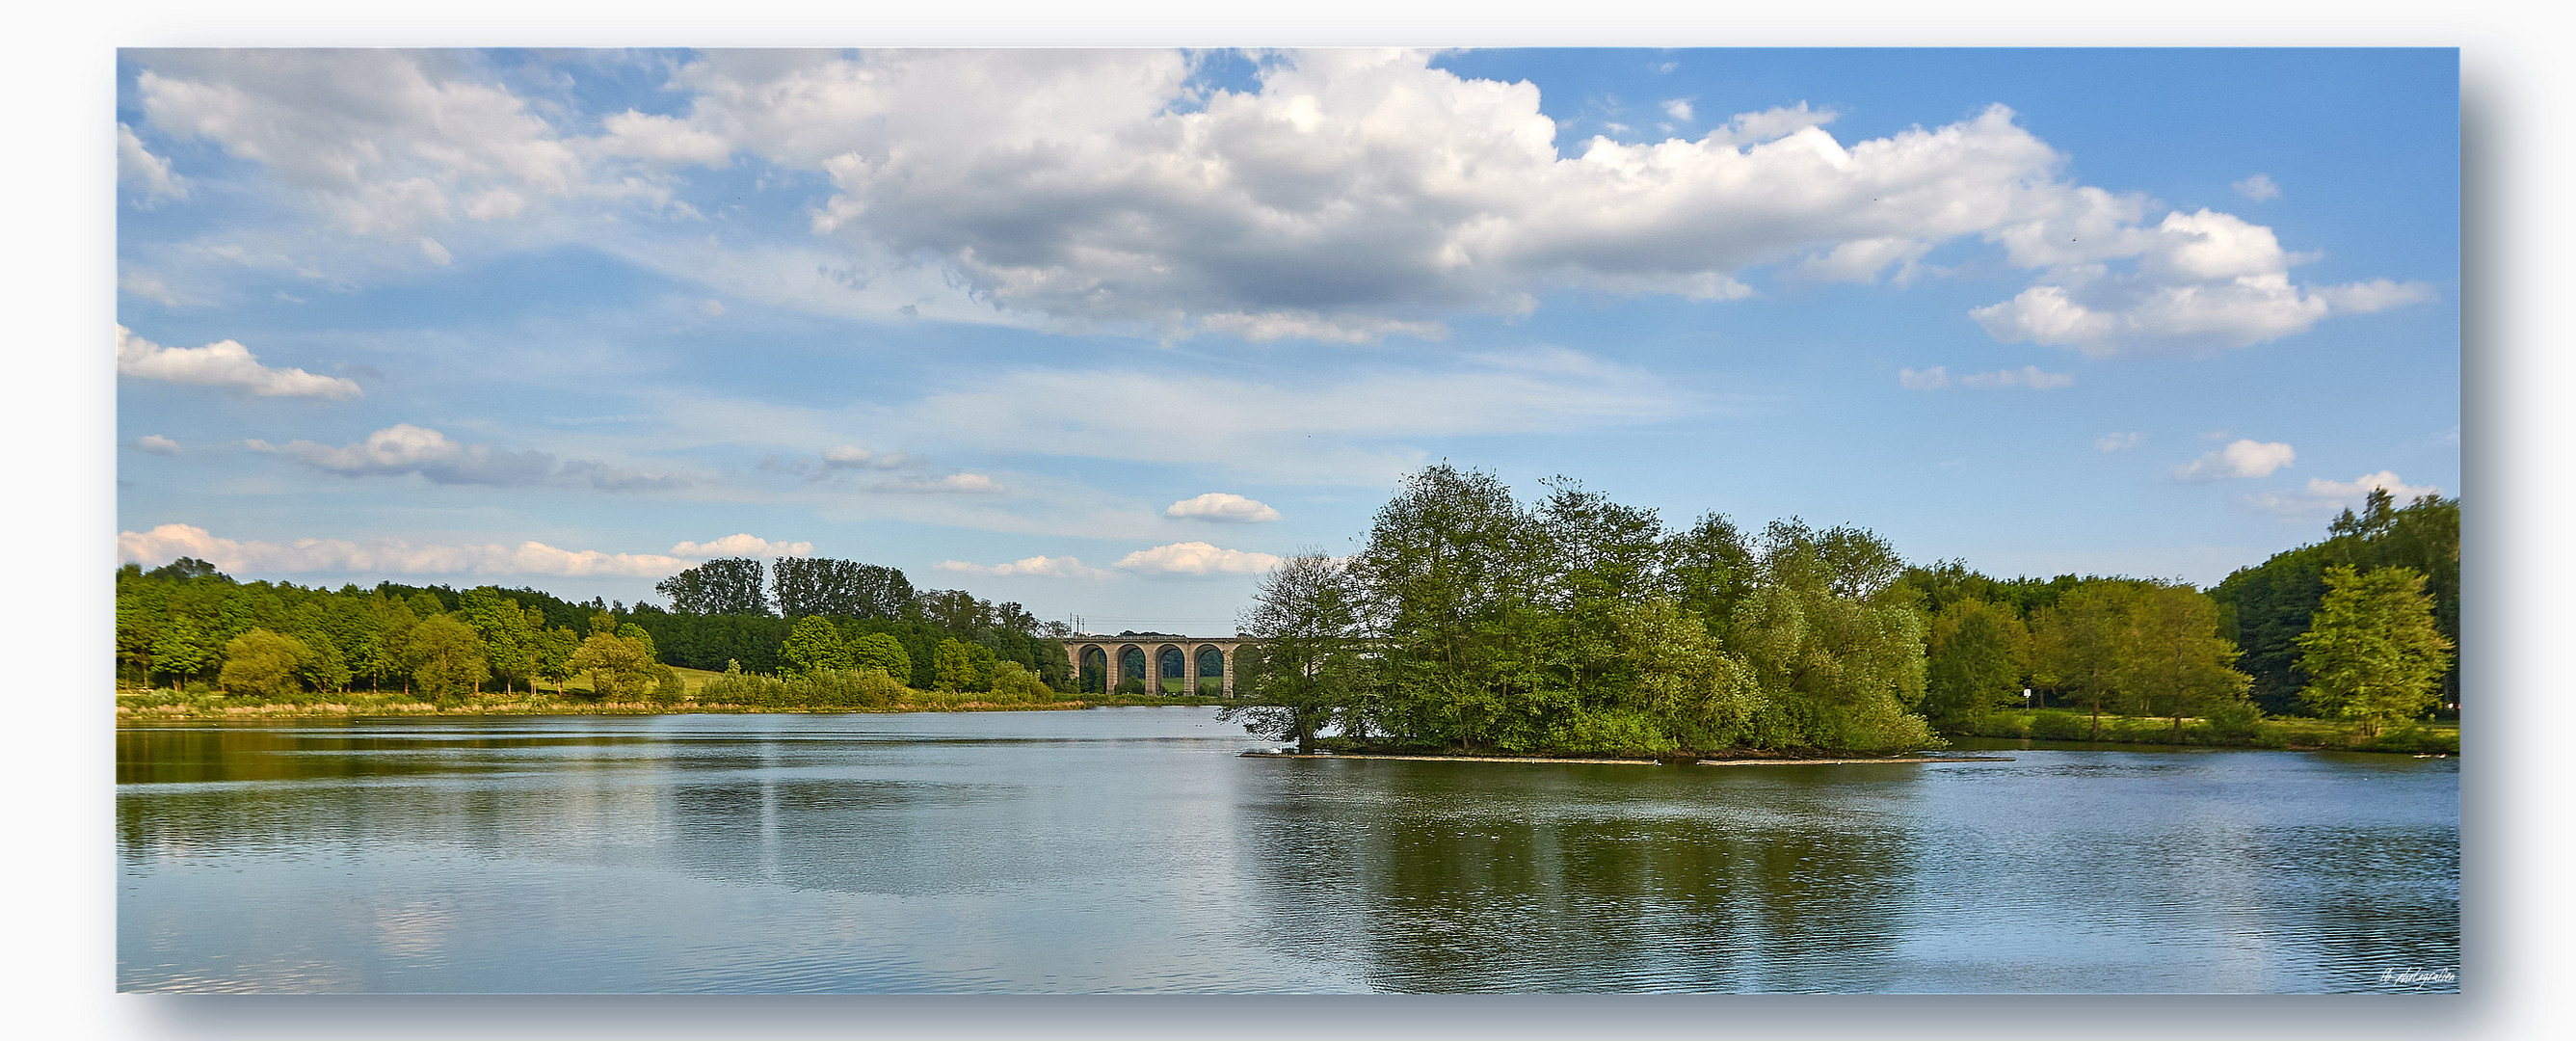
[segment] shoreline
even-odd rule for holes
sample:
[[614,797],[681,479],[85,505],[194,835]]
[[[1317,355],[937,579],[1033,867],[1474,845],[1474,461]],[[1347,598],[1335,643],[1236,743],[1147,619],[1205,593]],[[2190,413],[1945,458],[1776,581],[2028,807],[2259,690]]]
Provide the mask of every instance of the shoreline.
[[[1565,764],[1634,765],[1656,766],[1667,765],[1667,759],[1530,756],[1490,756],[1381,753],[1298,753],[1254,750],[1238,753],[1239,757],[1295,759],[1352,759],[1438,762],[1475,762]],[[1920,755],[1859,758],[1826,758],[1808,759],[1786,758],[1705,759],[1694,756],[1673,756],[1669,761],[1677,766],[1686,760],[1692,765],[1713,766],[1897,764],[1904,763],[1959,762],[2011,762],[2014,758],[1999,756],[1952,756]]]
[[308,704],[268,703],[201,708],[182,706],[113,706],[116,725],[254,720],[391,718],[505,718],[539,716],[633,716],[715,714],[883,714],[1074,711],[1101,708],[1144,707],[1193,707],[1200,702],[1093,701],[1077,700],[1034,703],[966,702],[948,705],[820,706],[776,707],[687,702],[672,704],[635,702],[551,703],[514,702],[501,704],[444,706],[423,702],[363,706],[334,703]]

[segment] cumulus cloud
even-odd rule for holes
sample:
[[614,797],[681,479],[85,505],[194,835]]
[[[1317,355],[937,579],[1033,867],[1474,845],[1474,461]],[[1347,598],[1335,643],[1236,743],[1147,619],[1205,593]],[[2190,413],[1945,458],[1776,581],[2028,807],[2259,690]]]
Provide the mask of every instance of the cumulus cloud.
[[138,438],[134,445],[140,450],[154,454],[173,455],[179,451],[180,447],[179,443],[172,439],[159,434],[148,434]]
[[118,126],[118,165],[119,181],[140,193],[139,204],[146,205],[163,200],[186,200],[189,196],[189,186],[186,179],[174,174],[168,159],[152,154],[128,125],[120,122]]
[[126,326],[116,324],[116,362],[121,375],[185,384],[231,388],[262,396],[297,396],[339,399],[361,395],[359,384],[347,379],[317,375],[300,368],[278,369],[263,365],[244,345],[229,339],[194,348],[166,348],[133,334]]
[[1940,389],[1954,384],[1974,388],[2023,387],[2038,390],[2059,389],[2073,384],[2075,378],[2070,374],[2045,372],[2034,366],[2025,366],[2021,369],[1971,374],[1952,378],[1943,366],[1936,366],[1926,370],[1901,369],[1899,375],[1900,385],[1907,389],[1918,390]]
[[2197,482],[2241,478],[2261,478],[2293,463],[2297,455],[2291,445],[2279,442],[2257,442],[2250,439],[2239,439],[2220,449],[2207,453],[2190,463],[2175,469],[2177,479]]
[[789,542],[774,542],[746,533],[738,533],[706,542],[683,541],[670,548],[670,556],[703,559],[741,557],[768,559],[811,556],[813,544],[805,541]]
[[1279,519],[1280,514],[1276,509],[1264,503],[1235,494],[1213,492],[1173,503],[1166,510],[1164,515],[1177,518],[1236,523],[1263,522]]
[[[2105,220],[2128,204],[2097,198],[2085,214],[2008,229],[1998,235],[2020,261],[2056,265],[2049,280],[2024,290],[2013,299],[1973,310],[1970,314],[1997,340],[2071,347],[2100,358],[2136,349],[2200,350],[2246,346],[2304,332],[2326,317],[2366,313],[2431,299],[2429,285],[2376,280],[2335,286],[2303,287],[2290,280],[2288,268],[2311,257],[2285,252],[2271,229],[2206,209],[2190,214],[2170,213],[2152,230]],[[2113,273],[2104,261],[2130,260],[2131,270]],[[2086,223],[2094,224],[2094,242],[2085,245]]]
[[515,545],[415,545],[399,539],[380,538],[361,541],[305,538],[283,543],[218,537],[199,527],[176,523],[160,525],[147,532],[122,531],[118,536],[118,559],[155,567],[183,555],[205,560],[230,573],[321,573],[431,575],[458,574],[575,577],[609,576],[657,578],[684,570],[690,563],[673,556],[567,550],[531,540]]
[[2436,494],[2441,490],[2433,486],[2415,486],[2404,483],[2392,470],[2382,470],[2345,483],[2315,477],[2308,481],[2302,494],[2264,493],[2248,497],[2249,502],[2289,517],[2302,519],[2331,514],[2341,509],[2361,507],[2372,490],[2386,491],[2401,505],[2421,496]]
[[[1734,115],[1699,138],[1625,142],[1598,136],[1562,152],[1535,85],[1459,77],[1423,51],[1342,49],[1264,54],[1242,90],[1210,86],[1195,55],[1177,50],[704,51],[676,68],[665,86],[684,102],[674,114],[606,113],[591,134],[582,115],[519,97],[471,56],[390,51],[138,51],[137,97],[152,126],[266,166],[346,232],[445,252],[435,233],[457,223],[525,219],[574,197],[691,215],[671,194],[684,168],[729,165],[736,153],[829,185],[809,225],[842,254],[797,276],[820,296],[882,315],[947,313],[927,301],[820,286],[918,285],[1065,328],[1132,327],[1166,335],[1349,341],[1441,336],[1450,313],[1525,314],[1554,290],[1740,299],[1767,268],[1850,282],[1906,281],[1930,249],[1980,239],[2039,276],[2025,292],[1972,314],[1995,337],[2096,352],[2240,346],[2306,331],[2319,320],[2422,300],[2431,290],[2407,283],[2301,286],[2270,230],[2215,211],[2151,213],[2146,200],[2064,180],[2065,159],[1999,105],[1949,124],[1845,142],[1826,130],[1836,114],[1801,103]],[[1704,115],[1677,97],[1665,114],[1690,121]]]
[[1090,579],[1111,577],[1111,572],[1087,566],[1074,557],[1049,557],[1040,555],[998,565],[980,565],[954,560],[945,560],[933,565],[940,570],[996,577],[1027,576]]
[[361,442],[335,447],[301,439],[279,447],[262,441],[245,442],[254,450],[276,452],[320,470],[348,477],[418,475],[435,483],[485,485],[504,487],[587,487],[605,491],[631,491],[675,488],[687,483],[677,476],[649,474],[592,460],[559,460],[551,452],[513,451],[460,443],[433,429],[404,423],[372,432]]
[[466,56],[435,52],[311,49],[208,49],[139,52],[138,100],[151,123],[172,136],[212,140],[233,157],[259,162],[292,186],[341,230],[396,241],[411,240],[458,216],[488,219],[518,215],[528,200],[592,189],[581,152],[523,99],[460,64]]
[[1265,574],[1280,564],[1283,558],[1267,553],[1223,549],[1205,542],[1192,541],[1165,545],[1130,553],[1113,566],[1146,574],[1199,576],[1216,575],[1254,575]]
[[2143,441],[2146,435],[2141,432],[2114,432],[2096,440],[2095,445],[2098,451],[2106,453],[2124,450],[2135,446]]
[[2250,200],[2257,201],[2266,201],[2280,197],[2282,189],[2265,173],[2258,172],[2245,179],[2233,182],[2231,186],[2236,193]]

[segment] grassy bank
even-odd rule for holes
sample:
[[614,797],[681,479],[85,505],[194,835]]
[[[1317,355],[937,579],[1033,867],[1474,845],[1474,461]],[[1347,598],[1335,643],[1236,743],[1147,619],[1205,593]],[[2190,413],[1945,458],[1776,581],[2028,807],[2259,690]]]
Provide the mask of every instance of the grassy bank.
[[210,690],[120,689],[114,701],[120,723],[224,719],[363,716],[638,715],[688,713],[837,712],[930,712],[1063,710],[1097,707],[1214,704],[1203,699],[1107,696],[1067,697],[1040,686],[1014,692],[936,692],[910,688],[877,674],[782,679],[679,668],[682,690],[677,697],[597,696],[586,677],[568,681],[560,696],[551,689],[429,698],[399,691],[312,693],[286,698],[231,696]]
[[2090,714],[2074,710],[2043,709],[1997,711],[1978,724],[1953,735],[1962,736],[2302,750],[2459,754],[2459,726],[2453,722],[2408,722],[2389,725],[2376,737],[2365,737],[2356,722],[2288,717],[2221,719],[2185,719],[2178,735],[2170,718],[2103,715],[2097,736]]

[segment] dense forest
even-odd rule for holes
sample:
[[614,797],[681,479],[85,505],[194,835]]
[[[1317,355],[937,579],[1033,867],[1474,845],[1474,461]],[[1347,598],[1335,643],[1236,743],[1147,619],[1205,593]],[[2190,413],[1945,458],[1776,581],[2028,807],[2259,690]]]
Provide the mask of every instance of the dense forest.
[[[2377,726],[2420,716],[2437,702],[2429,677],[2448,674],[2457,629],[2457,500],[2426,497],[2401,510],[2376,493],[2363,514],[2337,518],[2331,539],[2236,574],[2214,596],[2184,584],[2125,578],[1991,579],[1956,561],[1909,566],[1877,535],[1851,526],[1817,530],[1793,518],[1748,533],[1720,514],[1669,531],[1654,511],[1619,504],[1560,477],[1527,504],[1490,475],[1441,465],[1410,476],[1381,511],[1356,555],[1297,555],[1266,579],[1245,622],[1250,651],[1236,667],[1241,704],[1226,710],[1259,733],[1312,748],[1329,732],[1347,746],[1465,750],[1648,753],[1739,748],[1869,750],[1925,747],[1935,732],[1974,733],[1997,710],[2049,704],[2082,710],[2098,736],[2104,715],[2163,717],[2178,738],[2187,718],[2247,729],[2266,711],[2335,715]],[[2268,706],[2247,696],[2267,681],[2289,692]]]
[[[901,655],[875,659],[901,682],[922,690],[957,688],[957,679],[939,675],[943,647],[972,663],[968,689],[987,689],[1000,663],[1015,663],[1051,686],[1065,687],[1066,665],[1049,628],[1015,603],[993,603],[956,590],[916,591],[897,570],[830,560],[712,561],[657,586],[677,608],[601,601],[576,603],[530,588],[379,585],[332,590],[264,581],[238,582],[203,561],[185,558],[148,570],[128,563],[116,575],[116,658],[121,685],[184,685],[272,695],[288,690],[420,691],[429,695],[537,690],[581,673],[627,688],[669,683],[668,666],[767,673],[798,670],[786,656],[800,619],[772,613],[763,573],[775,570],[784,606],[806,609],[832,632],[832,648],[891,644]],[[708,587],[720,587],[727,600],[710,599]],[[810,628],[803,647],[820,645]]]
[[[1737,748],[1865,750],[1925,747],[1940,733],[1982,733],[1999,711],[2049,706],[2082,714],[2081,736],[2102,736],[2105,719],[2163,718],[2178,739],[2188,719],[2243,731],[2267,714],[2357,720],[2365,730],[2458,708],[2459,500],[2428,496],[2401,507],[2382,491],[2331,521],[2327,538],[2235,572],[2213,589],[2122,577],[1989,578],[1959,560],[1911,565],[1871,531],[1780,520],[1751,532],[1714,513],[1681,528],[1559,477],[1526,503],[1490,475],[1438,465],[1406,478],[1352,556],[1296,555],[1265,578],[1242,626],[1234,717],[1276,739],[1421,749],[1649,753]],[[896,568],[832,559],[711,560],[656,585],[670,605],[567,601],[536,589],[399,585],[326,589],[232,578],[184,557],[160,568],[117,571],[116,656],[120,685],[271,696],[359,689],[431,696],[544,690],[583,675],[592,694],[672,695],[683,687],[672,667],[741,674],[719,690],[778,705],[907,704],[899,690],[991,693],[989,701],[1041,701],[1076,688],[1058,642],[1065,627],[961,591],[919,590]]]

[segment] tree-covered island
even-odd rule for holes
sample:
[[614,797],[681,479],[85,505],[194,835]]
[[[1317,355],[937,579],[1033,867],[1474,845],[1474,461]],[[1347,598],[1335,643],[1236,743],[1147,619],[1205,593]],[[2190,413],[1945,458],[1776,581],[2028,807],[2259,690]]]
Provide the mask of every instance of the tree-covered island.
[[[1751,532],[1714,513],[1680,528],[1560,477],[1526,503],[1492,475],[1439,464],[1405,478],[1352,555],[1295,554],[1266,577],[1242,620],[1234,699],[1220,710],[1256,734],[1311,750],[1606,756],[1882,753],[1935,748],[1949,735],[2454,751],[2457,708],[2458,501],[2428,495],[2400,508],[2384,491],[2333,521],[2327,541],[2283,552],[2204,591],[2169,581],[2090,577],[1992,579],[1957,561],[1910,565],[1871,531],[1777,520]],[[961,591],[917,590],[899,569],[836,559],[712,560],[656,585],[671,606],[567,601],[537,590],[393,585],[332,590],[234,579],[187,558],[148,570],[129,564],[117,573],[119,715],[163,718],[252,714],[601,711],[875,711],[1055,707],[1164,701],[1142,691],[1107,692],[1070,671],[1060,643],[1068,628]]]

